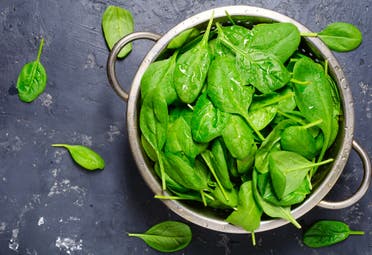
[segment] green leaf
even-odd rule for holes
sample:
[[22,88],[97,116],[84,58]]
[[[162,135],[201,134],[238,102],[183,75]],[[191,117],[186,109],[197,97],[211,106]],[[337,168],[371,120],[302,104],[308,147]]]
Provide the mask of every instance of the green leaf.
[[198,99],[194,108],[193,114],[191,122],[191,126],[192,136],[195,141],[205,143],[209,142],[221,135],[223,130],[228,122],[230,115],[226,113],[221,111],[213,105],[204,92]]
[[253,134],[251,130],[244,120],[238,115],[231,115],[229,124],[224,128],[222,136],[225,144],[232,156],[238,159],[245,159],[249,156],[253,158],[257,149],[256,143],[255,143]]
[[248,181],[243,183],[240,187],[239,194],[239,202],[236,210],[231,213],[226,219],[226,221],[237,226],[240,226],[247,231],[252,232],[252,241],[254,246],[255,244],[254,231],[259,228],[261,219],[262,211],[258,205],[257,205],[253,194],[252,181]]
[[361,44],[362,40],[362,34],[360,30],[355,26],[349,23],[341,22],[336,22],[330,24],[320,32],[318,33],[318,37],[332,50],[339,52],[345,52],[353,50],[357,48]]
[[93,170],[102,169],[105,167],[105,163],[102,157],[90,148],[80,145],[58,144],[52,144],[53,147],[63,147],[67,149],[75,162],[82,167],[88,170]]
[[[110,50],[112,49],[116,42],[125,36],[134,31],[134,21],[131,12],[127,10],[117,6],[108,6],[104,12],[102,18],[102,27],[104,36],[107,44]],[[118,55],[119,58],[124,58],[132,49],[132,44],[130,43],[121,50]]]
[[141,238],[148,245],[154,249],[163,252],[173,252],[181,250],[188,246],[192,239],[192,234],[191,230],[189,226],[183,223],[174,221],[165,221],[155,225],[142,234],[134,233],[128,233],[128,236]]
[[281,199],[292,192],[296,190],[302,183],[311,168],[329,163],[333,161],[333,159],[330,159],[316,163],[309,161],[302,156],[294,152],[284,151],[277,151],[275,152],[271,152],[269,156],[269,168],[273,186],[275,193],[279,199]]
[[338,132],[339,125],[338,124],[338,111],[335,105],[333,97],[334,94],[333,89],[321,65],[318,64],[309,58],[305,57],[296,61],[293,73],[293,78],[307,83],[306,85],[294,84],[295,97],[297,105],[303,115],[309,122],[322,121],[318,126],[322,131],[324,136],[324,145],[317,160],[322,161],[326,151],[331,145],[335,139]]
[[156,152],[159,162],[161,170],[162,187],[165,191],[166,188],[165,183],[164,169],[163,164],[161,160],[160,153],[166,141],[167,132],[168,124],[168,110],[166,100],[158,90],[153,93],[149,93],[145,98],[142,104],[140,112],[140,118],[139,122],[141,131],[143,135]]
[[28,63],[23,66],[18,77],[16,86],[18,93],[19,99],[25,102],[31,102],[37,98],[45,89],[47,80],[47,75],[44,67],[40,62],[40,58],[42,50],[44,44],[44,40],[42,37],[40,44],[36,60]]
[[257,203],[264,212],[266,214],[271,217],[276,218],[281,218],[287,220],[292,223],[292,224],[298,228],[301,228],[300,224],[296,221],[291,214],[290,207],[286,207],[276,206],[269,203],[265,201],[259,193],[257,187],[257,178],[258,174],[254,169],[252,177],[253,183],[253,191],[254,197]]
[[144,99],[148,93],[152,93],[156,89],[160,89],[166,100],[168,105],[172,103],[178,99],[177,94],[174,87],[173,79],[173,75],[175,68],[177,53],[176,51],[171,57],[167,59],[154,62],[149,65],[142,77],[141,82],[141,98]]
[[183,46],[184,44],[198,36],[200,33],[200,31],[196,28],[191,28],[182,32],[173,38],[169,43],[167,47],[169,49],[177,49]]
[[346,239],[351,235],[364,235],[364,231],[354,231],[350,230],[349,226],[343,222],[339,221],[331,220],[322,220],[317,222],[313,225],[304,233],[303,240],[304,244],[309,247],[314,248],[324,247],[332,245],[340,242]]
[[213,19],[213,15],[210,20],[206,31],[203,36],[203,38],[196,46],[181,54],[177,60],[174,75],[174,85],[177,93],[182,102],[186,103],[191,103],[195,101],[202,89],[207,75],[210,62],[210,56],[208,44],[209,35]]
[[283,23],[261,24],[255,25],[252,30],[252,37],[248,44],[249,48],[258,50],[273,54],[279,58],[283,64],[297,49],[300,43],[301,38],[300,33],[296,26],[291,23],[281,22]]

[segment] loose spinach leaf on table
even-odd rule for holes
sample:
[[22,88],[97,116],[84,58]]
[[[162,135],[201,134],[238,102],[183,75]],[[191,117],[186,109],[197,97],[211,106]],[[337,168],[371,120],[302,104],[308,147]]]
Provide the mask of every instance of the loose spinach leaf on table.
[[356,231],[350,230],[349,226],[345,223],[340,221],[330,220],[320,220],[314,224],[304,233],[303,240],[304,244],[309,247],[314,248],[324,247],[332,245],[340,242],[346,239],[351,235],[364,235],[364,231]]
[[181,250],[188,246],[192,239],[192,234],[191,230],[189,226],[181,222],[171,221],[164,221],[153,226],[144,233],[128,233],[128,236],[141,238],[144,241],[151,247],[161,252],[173,252]]
[[[116,42],[126,35],[134,31],[134,21],[131,12],[123,8],[116,6],[108,6],[104,12],[102,18],[102,28],[105,39],[108,46],[111,51]],[[132,49],[132,44],[130,43],[119,52],[118,57],[123,59]]]
[[85,146],[80,145],[58,144],[52,144],[53,147],[63,147],[67,149],[75,162],[82,167],[88,170],[93,170],[102,169],[105,167],[105,163],[103,158],[101,156],[91,149]]
[[23,66],[18,77],[16,87],[18,91],[18,95],[19,99],[25,102],[31,102],[37,98],[45,89],[47,80],[47,75],[45,69],[40,61],[42,50],[44,44],[44,40],[42,37],[40,44],[36,60],[28,63]]

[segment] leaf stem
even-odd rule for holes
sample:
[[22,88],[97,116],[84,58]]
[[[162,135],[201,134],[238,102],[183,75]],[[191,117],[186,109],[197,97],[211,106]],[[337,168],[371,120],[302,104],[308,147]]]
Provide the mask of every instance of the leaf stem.
[[252,244],[254,246],[256,246],[256,241],[255,234],[253,231],[251,232]]
[[40,58],[42,51],[44,43],[44,38],[41,38],[41,40],[38,51],[36,62],[39,62],[40,60]]
[[310,84],[310,81],[302,81],[292,78],[291,77],[290,82],[301,85],[306,85]]
[[233,20],[231,16],[228,12],[229,11],[225,10],[225,13],[229,20],[233,25],[236,25],[235,21]]
[[211,172],[215,179],[222,192],[224,197],[227,201],[229,200],[226,194],[225,190],[216,174],[216,173],[212,164],[208,157],[207,157],[205,153],[209,152],[207,151],[202,153],[201,154],[201,155]]
[[358,231],[350,230],[349,234],[352,235],[363,235],[366,233],[363,231]]
[[299,34],[303,37],[317,37],[318,35],[318,33],[312,32],[304,32]]
[[334,161],[334,160],[335,159],[331,158],[320,162],[308,164],[305,164],[301,167],[289,169],[286,170],[286,172],[290,172],[299,170],[309,168],[316,167],[330,163]]
[[302,126],[302,128],[306,129],[310,128],[314,126],[316,126],[322,123],[323,121],[323,119],[319,119],[319,120],[313,122],[306,125]]
[[207,198],[203,195],[205,195],[203,191],[204,190],[200,190],[200,194],[202,199],[202,201],[205,207],[209,206],[208,205],[206,199]]
[[277,96],[276,97],[265,104],[257,104],[260,106],[257,106],[254,104],[251,105],[249,109],[250,110],[254,110],[262,108],[267,106],[272,105],[287,99],[290,98],[294,97],[294,92],[290,92],[288,93],[283,95]]
[[206,31],[203,36],[202,40],[202,44],[207,45],[207,44],[209,37],[210,32],[214,17],[214,11],[213,11],[207,27]]
[[154,195],[154,198],[158,199],[169,200],[189,200],[189,199],[177,196],[170,196],[158,195]]
[[165,173],[163,161],[161,156],[159,152],[158,151],[156,152],[159,164],[161,176],[162,188],[162,190],[166,190],[166,188]]
[[249,127],[253,129],[253,131],[257,134],[258,138],[262,141],[261,142],[265,140],[265,138],[256,128],[251,122],[249,119],[248,114],[242,114],[242,116],[245,120],[249,126]]

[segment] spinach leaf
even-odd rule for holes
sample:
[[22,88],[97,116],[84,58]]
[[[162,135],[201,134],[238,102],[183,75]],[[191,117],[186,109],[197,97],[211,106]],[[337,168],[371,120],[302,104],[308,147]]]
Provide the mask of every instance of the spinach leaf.
[[264,142],[262,142],[255,155],[255,168],[259,173],[263,174],[269,172],[269,164],[268,157],[270,153],[271,152],[275,150],[276,150],[276,145],[280,142],[280,138],[281,134],[286,127],[296,124],[291,120],[283,120],[275,126],[268,136],[266,138]]
[[229,124],[224,129],[222,134],[223,140],[227,148],[233,157],[239,159],[244,159],[248,157],[248,156],[253,158],[257,149],[257,147],[251,130],[244,120],[238,115],[231,115]]
[[[176,181],[171,178],[167,173],[164,174],[165,178],[166,184],[167,189],[174,193],[176,192],[181,193],[188,193],[192,191],[188,189],[183,186]],[[154,166],[154,170],[158,177],[161,178],[161,173],[160,166],[158,162],[156,162]]]
[[144,241],[151,247],[161,252],[173,252],[181,250],[188,246],[192,239],[192,234],[191,230],[189,226],[181,222],[171,221],[165,221],[160,223],[153,226],[144,233],[128,233],[128,236],[141,238]]
[[167,59],[154,62],[149,65],[142,77],[141,82],[141,98],[144,99],[148,93],[152,93],[155,89],[160,89],[164,95],[168,105],[172,103],[178,99],[177,94],[174,87],[173,80],[173,75],[175,67],[176,62],[177,52]]
[[317,126],[322,130],[324,137],[324,145],[319,156],[318,161],[322,160],[326,151],[335,139],[338,132],[338,117],[333,98],[332,86],[330,85],[322,67],[309,58],[304,57],[296,61],[293,72],[293,78],[308,83],[304,85],[294,83],[294,88],[297,105],[304,117],[310,122],[314,122],[319,120],[323,121]]
[[181,54],[177,60],[174,75],[174,85],[177,93],[182,102],[187,103],[191,103],[195,101],[203,87],[208,71],[211,56],[210,56],[208,44],[209,35],[211,27],[213,20],[213,15],[210,20],[206,31],[203,36],[203,38],[196,46]]
[[[134,31],[134,21],[131,12],[127,10],[117,6],[108,6],[104,12],[102,18],[102,28],[106,42],[110,50],[112,49],[116,42],[126,35]],[[118,55],[119,58],[124,58],[132,49],[132,44],[130,43],[121,50]]]
[[264,107],[253,110],[249,110],[248,115],[248,117],[253,126],[258,130],[262,130],[263,129],[268,125],[269,125],[271,121],[275,118],[277,111],[277,107],[274,105]]
[[215,138],[221,135],[223,130],[228,122],[229,116],[227,113],[223,112],[216,108],[208,98],[206,93],[203,93],[198,99],[194,108],[193,115],[191,121],[191,126],[192,136],[195,141],[205,143],[212,141]]
[[149,158],[154,162],[158,161],[157,160],[157,155],[156,151],[143,135],[142,133],[141,135],[141,143],[144,150],[144,151]]
[[345,52],[353,50],[357,48],[361,44],[362,40],[362,33],[357,27],[352,24],[343,22],[335,22],[330,24],[318,33],[303,33],[302,36],[318,37],[332,50],[339,52]]
[[329,163],[333,161],[333,159],[330,159],[316,163],[309,161],[302,156],[294,152],[284,151],[278,151],[274,152],[271,152],[269,156],[269,164],[270,174],[274,190],[277,197],[281,199],[298,188],[301,184],[311,168]]
[[229,190],[233,188],[233,185],[230,179],[229,174],[228,168],[226,160],[226,155],[225,149],[220,140],[216,139],[217,140],[214,140],[211,146],[211,150],[213,157],[214,161],[212,162],[215,164],[216,174],[221,183],[225,188]]
[[166,141],[167,132],[168,124],[168,109],[167,104],[165,99],[157,89],[154,93],[149,93],[144,99],[140,111],[140,129],[143,135],[156,152],[159,161],[161,172],[162,187],[165,191],[166,187],[164,172],[164,169],[160,153]]
[[[219,187],[220,186],[216,186],[216,187],[212,192],[213,197],[220,203],[221,203],[220,208],[222,204],[223,205],[228,208],[236,208],[238,204],[238,191],[234,188],[233,188],[229,190],[225,190],[225,194]],[[226,199],[225,197],[226,195]]]
[[248,181],[243,183],[240,187],[239,194],[239,202],[236,210],[231,213],[225,220],[230,223],[235,225],[240,226],[247,231],[251,232],[252,236],[252,242],[254,246],[256,243],[255,239],[254,232],[260,226],[260,222],[262,213],[262,211],[258,205],[257,205],[253,194],[252,181]]
[[164,159],[165,173],[171,178],[186,188],[198,191],[208,188],[208,184],[209,178],[208,174],[204,168],[198,167],[194,167],[195,163],[193,164],[186,158],[182,157],[182,155],[166,152],[164,155]]
[[263,212],[269,216],[275,218],[281,218],[287,220],[292,223],[292,224],[298,228],[301,228],[300,224],[296,221],[291,214],[290,207],[284,207],[272,205],[272,204],[265,201],[259,193],[257,187],[257,176],[258,174],[254,169],[252,177],[253,185],[253,192],[255,200],[260,207],[261,209],[262,207]]
[[18,95],[19,99],[25,102],[31,102],[37,98],[45,89],[47,80],[47,75],[45,69],[40,61],[42,50],[44,44],[44,40],[42,37],[40,44],[36,60],[28,63],[23,66],[18,77],[16,87],[18,91]]
[[225,37],[234,45],[241,49],[246,51],[249,49],[249,45],[251,41],[252,35],[252,31],[242,26],[238,25],[233,25],[229,26],[221,26],[221,28]]
[[303,239],[304,244],[309,247],[314,248],[324,247],[332,245],[340,242],[346,239],[351,235],[364,235],[364,231],[356,231],[350,230],[349,226],[345,223],[340,221],[330,220],[321,220],[312,225],[304,234]]
[[200,33],[199,29],[195,28],[191,28],[182,32],[173,38],[169,43],[167,47],[169,49],[177,49],[181,47],[187,42],[193,39],[199,35]]
[[301,38],[300,33],[296,26],[291,23],[286,23],[282,23],[262,24],[258,24],[253,27],[252,32],[252,37],[248,45],[249,48],[258,50],[273,54],[283,63],[296,51],[300,43]]
[[214,105],[222,111],[241,115],[262,141],[264,138],[260,132],[253,126],[248,117],[248,109],[252,101],[252,97],[254,92],[254,88],[250,86],[243,86],[241,76],[235,64],[235,57],[229,55],[219,56],[214,59],[209,69],[208,76],[208,80],[207,93]]
[[58,144],[52,144],[53,147],[62,147],[66,148],[69,152],[73,160],[79,165],[87,170],[93,170],[102,169],[105,167],[105,163],[103,158],[101,156],[91,149],[85,146],[80,145]]
[[205,150],[208,144],[197,144],[192,138],[191,127],[182,116],[176,120],[172,123],[168,125],[168,129],[166,141],[164,149],[165,152],[179,153],[183,154],[189,158],[189,160],[193,161],[199,153]]

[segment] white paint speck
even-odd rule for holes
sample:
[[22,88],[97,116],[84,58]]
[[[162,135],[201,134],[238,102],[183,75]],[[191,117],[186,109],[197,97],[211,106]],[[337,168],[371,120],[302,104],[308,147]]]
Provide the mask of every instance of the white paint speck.
[[60,169],[59,168],[55,168],[51,170],[52,174],[53,177],[57,177],[57,176],[60,171]]
[[83,134],[81,137],[82,143],[81,141],[82,145],[87,146],[92,146],[93,143],[92,138],[91,136],[85,135]]
[[0,225],[0,234],[4,233],[6,229],[7,226],[5,222],[1,222]]
[[96,65],[96,60],[95,56],[91,53],[89,53],[87,57],[86,64],[85,62],[84,69],[91,69],[95,67]]
[[5,177],[3,177],[2,180],[3,182],[7,182],[7,178]]
[[44,217],[40,217],[38,221],[37,225],[40,226],[44,224],[45,224],[45,222]]
[[54,159],[55,163],[59,164],[59,162],[60,164],[63,158],[63,155],[67,153],[68,152],[64,149],[57,149],[54,153]]
[[77,197],[76,201],[72,203],[80,207],[84,205],[84,199],[86,195],[86,190],[76,185],[72,185],[69,179],[64,179],[61,181],[55,181],[49,191],[48,196],[48,197],[52,197],[58,195],[63,195],[69,193],[75,193]]
[[119,136],[121,133],[119,129],[116,125],[110,125],[109,127],[109,131],[106,132],[106,134],[108,138],[107,140],[110,142],[113,142],[115,138],[115,136]]
[[83,246],[83,240],[77,240],[70,238],[66,237],[68,238],[57,237],[57,239],[55,243],[55,246],[61,250],[59,251],[65,251],[68,255],[72,254],[72,252],[77,251],[81,251]]
[[21,150],[24,144],[20,138],[21,137],[15,136],[13,137],[11,137],[7,140],[3,142],[0,142],[0,149],[3,148],[4,150],[16,152]]
[[39,100],[41,101],[41,105],[47,107],[47,109],[48,107],[49,109],[53,102],[53,97],[49,94],[48,93],[44,93],[39,96]]
[[360,89],[361,87],[361,93],[364,95],[362,96],[366,96],[368,94],[369,86],[368,84],[363,82],[362,80],[359,84]]
[[8,245],[9,249],[16,251],[18,251],[19,246],[18,239],[19,229],[13,229],[12,232],[12,236],[10,240],[9,239],[9,243]]

